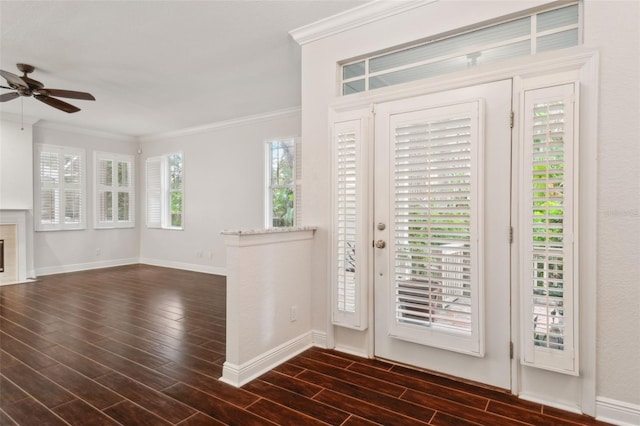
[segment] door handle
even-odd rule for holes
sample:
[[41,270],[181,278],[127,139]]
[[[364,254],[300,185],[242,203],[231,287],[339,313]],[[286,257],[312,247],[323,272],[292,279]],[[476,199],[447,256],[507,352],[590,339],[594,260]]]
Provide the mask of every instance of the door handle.
[[377,240],[375,243],[375,247],[381,249],[385,248],[386,246],[386,242],[383,240]]

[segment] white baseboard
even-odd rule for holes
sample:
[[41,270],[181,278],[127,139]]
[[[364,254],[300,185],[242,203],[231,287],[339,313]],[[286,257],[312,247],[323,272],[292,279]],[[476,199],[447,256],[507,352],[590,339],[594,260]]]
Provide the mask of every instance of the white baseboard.
[[293,357],[304,351],[312,346],[312,332],[310,331],[299,336],[271,350],[264,353],[241,365],[233,364],[227,361],[223,365],[223,373],[220,380],[235,387],[240,387]]
[[326,332],[321,331],[317,330],[313,330],[312,329],[311,334],[312,345],[318,347],[325,349],[327,348],[327,336]]
[[369,358],[369,355],[364,351],[358,348],[355,348],[342,345],[336,345],[334,349],[337,351],[356,356],[363,358]]
[[596,419],[599,420],[610,423],[623,426],[635,426],[640,425],[640,405],[633,404],[607,398],[603,397],[596,397]]
[[72,272],[104,268],[127,265],[136,264],[140,263],[138,258],[130,258],[126,259],[117,259],[104,261],[83,263],[81,264],[76,264],[62,265],[50,267],[36,268],[35,273],[36,276],[40,276]]
[[139,263],[144,264],[156,266],[166,267],[204,273],[212,274],[217,275],[226,276],[227,274],[226,268],[218,267],[214,266],[194,264],[172,261],[160,259],[144,258],[140,258]]

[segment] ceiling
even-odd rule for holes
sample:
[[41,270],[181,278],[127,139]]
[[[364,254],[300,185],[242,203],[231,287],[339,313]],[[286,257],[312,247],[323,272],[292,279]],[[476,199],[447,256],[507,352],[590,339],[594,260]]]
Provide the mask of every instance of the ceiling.
[[96,97],[96,101],[65,99],[81,109],[79,113],[67,114],[28,97],[0,103],[0,112],[19,115],[24,108],[24,116],[82,128],[132,136],[151,135],[300,106],[300,48],[287,33],[291,30],[365,3],[361,0],[172,1],[2,1],[0,5],[0,68],[20,76],[15,63],[26,63],[37,67],[30,77],[50,88],[90,92]]

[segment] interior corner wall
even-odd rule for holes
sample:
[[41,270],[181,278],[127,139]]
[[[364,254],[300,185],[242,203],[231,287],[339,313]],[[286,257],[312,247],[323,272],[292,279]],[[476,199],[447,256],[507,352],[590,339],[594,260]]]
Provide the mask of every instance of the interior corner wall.
[[[638,284],[639,268],[639,213],[640,197],[638,172],[640,161],[638,150],[639,133],[638,80],[639,71],[638,2],[585,0],[584,5],[584,45],[600,49],[599,152],[598,200],[597,299],[597,395],[627,404],[640,405],[640,344],[639,324],[640,288]],[[305,143],[303,166],[305,177],[303,208],[306,222],[318,226],[314,248],[312,295],[313,300],[312,327],[320,331],[330,329],[328,314],[328,235],[330,224],[330,176],[328,111],[337,93],[337,66],[338,62],[502,16],[549,2],[440,1],[378,21],[369,23],[302,46],[302,133]],[[339,342],[340,336],[336,333],[336,346],[353,347],[353,342]],[[356,348],[366,352],[366,347]]]
[[[196,133],[145,140],[140,145],[142,152],[139,160],[140,180],[138,204],[142,213],[139,218],[140,232],[140,256],[142,262],[217,274],[226,275],[226,252],[221,230],[264,228],[265,154],[264,143],[269,140],[300,135],[300,111],[294,111],[254,120],[250,119],[232,125],[215,127]],[[148,229],[145,224],[144,168],[146,158],[182,151],[184,164],[184,230]]]
[[[136,156],[137,144],[134,140],[125,140],[116,136],[112,138],[82,131],[64,130],[37,125],[33,126],[33,143],[75,147],[85,149],[86,169],[86,197],[87,217],[86,228],[82,230],[36,231],[34,237],[34,260],[36,275],[44,275],[86,269],[105,267],[137,262],[139,250],[138,230],[134,228],[120,229],[94,229],[95,203],[94,184],[94,152],[98,151],[132,155]],[[134,171],[135,180],[140,178],[139,169]]]

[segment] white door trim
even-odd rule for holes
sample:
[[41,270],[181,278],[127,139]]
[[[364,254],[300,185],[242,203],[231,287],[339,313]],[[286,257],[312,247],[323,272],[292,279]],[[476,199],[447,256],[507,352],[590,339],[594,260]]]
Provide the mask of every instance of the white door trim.
[[[582,173],[580,177],[580,208],[583,213],[581,219],[580,262],[581,289],[580,294],[580,344],[581,360],[579,400],[575,407],[568,403],[565,408],[577,410],[592,416],[596,415],[596,317],[590,313],[596,312],[597,195],[593,188],[597,188],[597,138],[598,72],[599,50],[580,47],[575,47],[511,60],[417,82],[408,83],[344,97],[335,97],[330,106],[332,110],[338,112],[367,107],[374,104],[511,78],[514,79],[514,105],[518,105],[519,82],[540,76],[568,71],[577,73],[581,86],[580,134],[581,138],[580,162]],[[517,268],[512,268],[512,325],[514,344],[514,358],[519,359],[519,349],[520,312]],[[527,397],[527,389],[522,389],[520,381],[521,365],[513,362],[512,387],[514,393]],[[373,343],[373,331],[371,327],[366,332],[368,341]],[[518,135],[518,110],[516,112],[514,135]],[[369,344],[369,356],[373,356],[373,345]],[[370,299],[370,317],[373,312],[373,301]],[[515,240],[511,250],[516,250],[517,245]],[[368,290],[372,295],[373,283]],[[517,259],[519,253],[515,252],[513,258]],[[369,230],[373,229],[374,224],[370,223]],[[329,330],[334,329],[329,323]]]

